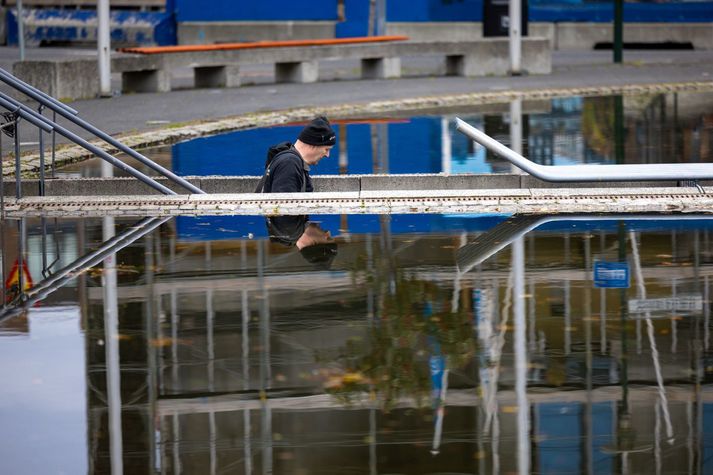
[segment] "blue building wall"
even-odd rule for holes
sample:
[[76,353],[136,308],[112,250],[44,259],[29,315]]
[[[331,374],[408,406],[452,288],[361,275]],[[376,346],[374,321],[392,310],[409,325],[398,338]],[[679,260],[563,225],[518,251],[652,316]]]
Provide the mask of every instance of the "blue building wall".
[[197,2],[193,0],[175,0],[176,15],[178,22],[193,21],[230,21],[281,20],[337,20],[337,0],[265,0],[258,2],[234,0],[210,0],[206,2]]
[[[178,22],[195,21],[248,21],[293,20],[337,21],[337,0],[266,0],[262,2],[253,2],[229,0],[212,0],[208,9],[204,3],[189,0],[175,0],[176,18]],[[391,22],[473,21],[483,21],[483,0],[387,0],[386,18]],[[624,6],[624,20],[631,22],[690,22],[713,21],[713,1],[699,1],[677,0],[660,2],[626,2]],[[529,21],[545,21],[549,22],[568,21],[611,22],[613,17],[613,2],[579,0],[529,0]],[[369,2],[365,0],[345,0],[345,21],[337,23],[337,37],[366,36],[369,11]]]

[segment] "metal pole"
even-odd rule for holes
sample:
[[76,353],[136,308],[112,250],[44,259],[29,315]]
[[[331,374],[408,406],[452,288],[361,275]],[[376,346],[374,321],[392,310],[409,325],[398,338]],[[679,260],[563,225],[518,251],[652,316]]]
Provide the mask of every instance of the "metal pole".
[[623,37],[623,0],[614,0],[614,30],[613,53],[613,59],[614,63],[622,63]]
[[[179,184],[193,193],[200,194],[206,193],[186,180],[161,166],[97,128],[80,118],[75,116],[76,111],[63,105],[56,104],[57,101],[36,90],[13,76],[6,71],[0,68],[0,80],[35,100],[43,104],[73,123],[83,128],[93,134],[152,169],[169,179]],[[56,130],[63,135],[60,127]],[[75,142],[84,147],[83,145],[75,141]],[[64,136],[74,141],[74,139]]]
[[15,169],[16,191],[16,198],[19,200],[22,196],[21,173],[20,158],[19,129],[19,115],[16,115],[14,119],[14,140],[15,162]]
[[20,58],[20,62],[25,60],[25,47],[24,32],[23,9],[23,0],[17,0],[17,14],[18,36],[18,42]]
[[[54,179],[56,175],[56,167],[55,163],[56,153],[56,132],[53,127],[52,133],[51,131],[52,136],[52,140],[51,163],[51,175]],[[53,122],[56,123],[56,111],[53,111]]]
[[521,75],[521,27],[522,23],[521,4],[521,0],[510,0],[509,5],[509,41],[510,63],[510,74],[516,76]]
[[110,9],[109,0],[97,0],[97,7],[98,27],[97,32],[98,66],[99,71],[100,97],[111,97],[111,75],[110,52]]
[[[40,177],[39,186],[39,196],[45,196],[45,166],[44,143],[44,133],[42,129],[38,127],[39,135],[39,152],[40,160],[39,179]],[[42,115],[42,111],[45,105],[40,104],[38,108],[38,114]]]

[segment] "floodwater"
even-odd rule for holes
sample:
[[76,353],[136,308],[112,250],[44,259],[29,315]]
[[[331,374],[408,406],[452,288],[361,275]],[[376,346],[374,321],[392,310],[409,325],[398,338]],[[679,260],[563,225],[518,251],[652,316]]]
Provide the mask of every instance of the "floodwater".
[[[184,217],[153,219],[37,219],[0,221],[4,307],[0,313],[0,473],[369,474],[713,474],[713,353],[711,338],[711,281],[713,277],[713,217],[688,215],[518,217],[446,214],[442,215],[313,215],[309,221],[282,217],[269,223],[261,216]],[[542,164],[711,162],[713,95],[681,93],[620,98],[570,98],[522,103],[522,153]],[[376,173],[508,173],[510,165],[476,148],[452,128],[455,114],[508,144],[513,113],[507,103],[432,115],[379,117],[335,123],[339,140],[331,157],[314,170],[315,174]],[[259,175],[267,145],[297,136],[300,125],[242,131],[151,150],[146,154],[183,175]],[[90,161],[62,169],[60,175],[99,176],[99,163]],[[28,288],[24,305],[13,300],[19,288]]]
[[[27,310],[4,320],[0,329],[0,465],[2,473],[242,473],[332,474],[337,473],[652,473],[712,473],[713,467],[713,355],[711,348],[710,298],[713,220],[706,216],[568,217],[509,218],[505,216],[401,215],[393,216],[318,216],[321,227],[333,233],[336,251],[327,261],[311,262],[304,251],[268,239],[263,217],[206,217],[140,221],[141,231],[113,250],[110,260],[71,273],[65,283]],[[106,219],[46,220],[43,254],[43,222],[31,219],[22,226],[30,273],[36,285],[49,264],[52,272],[95,250],[111,235],[129,236],[135,222]],[[5,250],[17,245],[18,223],[4,222]]]
[[[654,95],[556,98],[552,100],[524,101],[521,105],[521,150],[523,155],[542,165],[569,165],[583,163],[668,163],[713,161],[713,93],[670,93]],[[465,110],[429,115],[402,115],[338,121],[334,123],[338,141],[329,160],[323,160],[311,173],[318,175],[387,173],[511,173],[510,164],[479,147],[455,130],[453,117],[458,116],[507,145],[511,145],[510,125],[512,116],[520,116],[507,103],[469,107]],[[245,130],[189,141],[145,151],[147,156],[181,175],[259,175],[263,174],[266,151],[269,146],[284,141],[294,141],[303,125],[293,125]],[[101,176],[101,162],[97,159],[63,167],[58,174],[65,176]],[[141,169],[150,175],[153,170]]]

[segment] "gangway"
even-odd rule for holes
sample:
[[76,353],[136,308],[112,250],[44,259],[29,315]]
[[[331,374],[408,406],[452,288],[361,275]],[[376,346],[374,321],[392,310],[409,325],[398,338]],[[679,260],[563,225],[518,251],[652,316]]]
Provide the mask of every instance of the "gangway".
[[516,152],[459,118],[456,118],[456,129],[465,135],[494,153],[500,156],[527,173],[542,180],[550,182],[591,182],[652,181],[671,180],[694,181],[705,179],[713,179],[713,164],[707,163],[659,163],[655,164],[575,165],[560,166],[542,165],[535,163]]

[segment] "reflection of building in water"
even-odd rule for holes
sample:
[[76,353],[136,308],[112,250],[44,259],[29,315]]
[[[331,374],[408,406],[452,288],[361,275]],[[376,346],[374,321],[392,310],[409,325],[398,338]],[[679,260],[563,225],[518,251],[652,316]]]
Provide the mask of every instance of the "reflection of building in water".
[[[391,233],[378,232],[384,222],[350,220],[350,242],[340,242],[340,251],[330,271],[315,271],[296,253],[262,239],[191,241],[185,230],[208,228],[206,219],[194,220],[203,226],[164,227],[119,253],[118,320],[122,410],[123,464],[127,472],[281,472],[334,473],[336,466],[357,472],[438,471],[491,473],[517,471],[517,407],[513,330],[510,249],[504,249],[463,275],[454,289],[455,250],[486,230],[464,221],[452,228],[420,224],[421,217],[400,217],[389,223]],[[710,381],[709,305],[689,313],[672,312],[673,306],[652,314],[675,443],[669,446],[646,329],[633,312],[627,317],[626,336],[622,336],[620,290],[593,289],[591,271],[594,260],[617,260],[619,241],[616,224],[570,223],[542,228],[525,236],[525,297],[528,400],[531,408],[532,471],[618,473],[623,471],[622,438],[645,450],[625,456],[630,473],[656,473],[690,466],[705,474],[712,449],[705,427],[713,421],[711,388],[695,386]],[[713,272],[708,222],[630,224],[637,233],[648,300],[700,293],[702,302],[709,302],[709,281]],[[105,472],[109,468],[111,433],[108,422],[103,313],[104,293],[95,272],[78,291],[86,294],[89,454],[92,470]],[[450,335],[439,344],[446,357],[464,353],[457,319],[447,312],[454,290],[469,340],[478,340],[477,348],[463,364],[449,357],[449,385],[438,457],[432,457],[433,413],[428,398],[416,402],[409,391],[429,390],[427,335]],[[414,369],[382,374],[424,376],[425,387],[407,379],[369,380],[370,363],[390,358],[413,363]],[[435,327],[413,327],[424,322],[423,312],[409,312],[426,294],[433,303]],[[634,434],[617,431],[625,384]],[[89,225],[77,240],[91,246],[100,240],[98,227]],[[378,410],[387,390],[397,394],[389,413]],[[626,300],[638,299],[634,277]],[[386,313],[384,308],[405,308],[403,312]],[[373,339],[387,333],[387,341]]]

